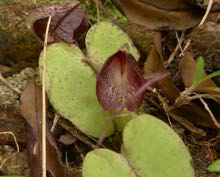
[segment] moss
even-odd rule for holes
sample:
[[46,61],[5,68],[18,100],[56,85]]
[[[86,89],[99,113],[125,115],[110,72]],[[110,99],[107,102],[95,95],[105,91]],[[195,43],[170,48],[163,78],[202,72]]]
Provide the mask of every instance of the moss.
[[[122,23],[128,22],[127,21],[127,20],[114,5],[115,4],[112,4],[111,0],[103,0],[101,1],[103,5],[107,10],[117,21],[117,22]],[[93,0],[87,0],[87,4],[86,2],[83,6],[87,11],[89,15],[89,19],[93,22],[97,22],[97,11],[96,7],[92,1]],[[101,10],[100,13],[100,17],[99,15],[100,21],[102,20],[106,20],[109,18],[105,16]]]
[[[13,85],[13,86],[22,91],[25,87],[29,79],[34,76],[35,72],[36,71],[32,68],[27,68],[23,70],[18,74],[14,74],[13,76],[7,78],[7,81]],[[16,94],[10,89],[2,83],[0,81],[0,91],[1,97],[0,101],[1,101],[0,105],[5,105],[6,107],[9,105],[13,105],[14,107],[18,107],[19,105],[19,95]]]

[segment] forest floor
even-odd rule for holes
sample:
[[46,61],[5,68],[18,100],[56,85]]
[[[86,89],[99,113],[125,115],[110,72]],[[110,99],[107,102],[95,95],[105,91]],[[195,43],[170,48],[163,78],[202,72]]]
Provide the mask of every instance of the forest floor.
[[[27,83],[33,76],[38,74],[38,61],[39,55],[42,49],[42,45],[38,43],[26,28],[24,23],[25,15],[33,6],[29,4],[22,3],[19,1],[16,3],[12,3],[8,5],[4,5],[0,7],[0,72],[7,81],[13,85],[13,87],[23,91]],[[26,124],[20,110],[20,96],[6,86],[5,83],[0,82],[0,165],[6,158],[7,160],[0,168],[0,176],[11,175],[30,176],[30,171],[28,165],[26,139]],[[171,119],[171,123],[172,127],[182,139],[192,155],[195,172],[196,177],[218,177],[220,174],[216,173],[211,173],[207,171],[207,167],[214,161],[220,157],[220,135],[218,129],[197,125],[195,127],[201,129],[207,133],[205,137],[193,133],[175,120]],[[61,117],[58,122],[54,134],[55,138],[62,153],[62,159],[64,163],[68,165],[68,172],[69,176],[75,176],[80,177],[82,172],[81,169],[83,160],[88,152],[92,150],[96,144],[97,140],[82,133],[73,125]],[[206,72],[211,73],[220,69],[220,24],[210,24],[193,36],[194,42],[194,46],[193,51],[196,56],[202,55],[206,58],[205,65]],[[142,68],[154,44],[154,34],[153,32],[129,22],[121,24],[121,28],[128,34],[140,52],[142,56],[139,63]],[[183,91],[183,86],[178,67],[179,59],[177,59],[168,69],[171,73],[174,84]],[[166,116],[166,112],[160,110],[146,99],[144,105],[146,113],[150,113],[170,123]],[[120,135],[113,135],[106,139],[104,145],[116,151],[121,151],[117,143],[112,143],[115,137]],[[51,127],[56,112],[50,104],[49,109],[48,121]],[[220,105],[217,103],[211,103],[215,111],[216,119],[220,118]],[[165,46],[168,47],[175,45],[172,42],[176,40],[174,33],[166,37],[165,41],[171,38],[174,38],[171,43]],[[220,77],[216,77],[214,81],[217,86],[220,87]],[[9,132],[13,132],[19,147],[19,152],[17,152],[17,147],[14,141],[14,137]],[[213,36],[217,41],[214,45],[211,41]],[[204,52],[207,46],[215,46]],[[202,38],[197,39],[197,35]],[[68,156],[68,160],[64,157]]]

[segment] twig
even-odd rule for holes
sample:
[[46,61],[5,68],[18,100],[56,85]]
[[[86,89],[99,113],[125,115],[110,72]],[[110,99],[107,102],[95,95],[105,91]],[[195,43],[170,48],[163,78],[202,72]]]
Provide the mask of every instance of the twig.
[[49,28],[51,21],[51,17],[50,15],[48,19],[47,26],[45,36],[44,44],[43,55],[43,64],[42,71],[43,69],[42,80],[42,113],[42,176],[45,177],[46,177],[46,101],[45,84],[46,66],[46,52],[48,37]]
[[180,57],[184,56],[184,53],[187,49],[191,43],[191,39],[188,39],[186,42],[186,44],[184,48],[179,56]]
[[220,125],[217,121],[215,117],[210,109],[208,105],[202,97],[199,97],[199,98],[201,102],[204,106],[205,110],[206,109],[210,116],[214,124],[217,128],[220,128]]
[[[153,89],[149,89],[148,87],[148,91],[149,90],[157,95],[158,100],[159,98],[160,103],[164,104],[163,105],[163,110],[167,113],[168,113],[171,118],[183,126],[190,131],[197,134],[201,136],[206,136],[205,130],[204,132],[202,129],[196,127],[190,122],[180,116],[179,116],[172,112],[169,108],[170,108],[162,96],[159,92],[154,92]],[[153,104],[155,103],[150,100],[148,100]],[[161,109],[160,106],[159,108]]]
[[[180,39],[177,32],[175,30],[175,35],[177,39],[178,44],[181,51],[181,53],[183,49],[182,48],[181,44]],[[184,37],[184,32],[181,33],[181,38]]]
[[182,125],[193,133],[197,134],[201,136],[206,136],[206,132],[203,130],[194,126],[193,124],[180,116],[177,115],[173,113],[172,112],[171,110],[169,113],[172,118]]
[[170,127],[174,128],[173,127],[173,125],[170,118],[169,114],[167,110],[167,104],[166,103],[162,103],[163,107],[164,110],[167,116],[168,121],[170,125]]
[[57,113],[56,112],[54,119],[53,120],[53,124],[51,128],[51,132],[53,132],[55,128],[55,127],[57,124],[60,117],[61,116]]
[[12,132],[0,132],[0,134],[8,134],[12,135],[16,146],[17,151],[15,153],[8,157],[4,159],[0,166],[0,170],[6,162],[8,160],[14,156],[20,151],[19,146],[17,142],[17,140],[15,134]]
[[[205,13],[199,25],[197,26],[199,27],[203,24],[204,24],[205,21],[211,9],[211,5],[212,7],[213,0],[209,0],[209,2]],[[183,50],[179,56],[182,57],[180,56],[184,56],[184,53],[189,46],[191,42],[191,39],[188,39],[185,46]]]
[[4,83],[7,87],[17,94],[20,95],[22,92],[11,84],[3,77],[1,73],[0,74],[0,81]]
[[[59,125],[67,131],[73,136],[80,140],[82,142],[87,145],[93,149],[95,149],[95,145],[91,143],[91,142],[87,140],[87,137],[85,138],[76,131],[71,127],[67,125],[61,120],[59,120]],[[95,141],[94,138],[93,140]]]
[[181,53],[183,53],[183,49],[182,49],[181,45],[183,41],[185,36],[184,32],[183,31],[179,40],[178,34],[177,36],[176,34],[178,43],[176,46],[176,47],[170,56],[167,62],[169,64],[173,61],[176,54],[179,48],[181,51]]
[[205,13],[199,25],[198,26],[198,27],[202,25],[203,23],[204,25],[205,20],[206,20],[209,13],[211,9],[213,2],[213,0],[209,0],[207,8]]

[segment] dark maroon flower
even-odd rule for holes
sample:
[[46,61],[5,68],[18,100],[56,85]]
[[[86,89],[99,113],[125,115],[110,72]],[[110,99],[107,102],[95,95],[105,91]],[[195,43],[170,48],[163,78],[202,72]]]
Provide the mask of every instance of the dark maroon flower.
[[51,43],[58,40],[62,40],[69,43],[76,44],[77,39],[80,35],[88,30],[89,23],[88,22],[88,16],[87,12],[83,9],[78,8],[74,9],[75,8],[71,5],[51,5],[53,6],[48,6],[39,8],[32,11],[27,17],[27,24],[38,38],[42,41],[44,41],[44,38],[47,24],[49,15],[53,17],[52,18],[49,31],[49,41],[47,42]]
[[143,101],[144,97],[144,92],[141,93],[133,98],[135,94],[144,83],[144,79],[139,70],[138,65],[136,61],[132,55],[127,53],[123,51],[119,51],[108,58],[97,77],[96,90],[97,97],[100,103],[105,110],[109,110],[116,113],[120,112],[122,109],[126,108],[130,111],[136,111],[141,105]]

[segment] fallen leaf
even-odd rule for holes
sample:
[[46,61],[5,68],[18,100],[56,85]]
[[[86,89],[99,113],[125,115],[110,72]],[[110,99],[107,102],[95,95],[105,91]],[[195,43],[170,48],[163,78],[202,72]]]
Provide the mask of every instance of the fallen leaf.
[[[191,51],[190,52],[186,52],[184,56],[182,58],[179,67],[180,74],[182,78],[184,84],[187,88],[191,87],[195,78],[197,70],[197,64],[193,57],[193,55]],[[212,91],[207,88],[212,87],[218,87],[212,79],[208,79],[200,84],[194,91],[199,92],[205,93],[213,95],[220,95],[220,93],[218,92]],[[207,76],[207,75],[204,71],[203,76],[203,77]],[[220,104],[220,99],[216,98],[219,102]]]
[[[155,48],[153,48],[147,58],[147,60],[144,66],[144,73],[145,75],[149,75],[153,73],[162,72],[167,72],[163,63],[163,61],[162,59]],[[161,89],[161,93],[169,100],[171,104],[175,102],[176,99],[180,94],[179,90],[177,89],[172,80],[171,76],[169,76],[157,82],[154,86]]]
[[[42,114],[42,91],[41,87],[35,84],[35,79],[31,79],[27,85],[21,96],[21,112],[25,119],[27,123],[26,127],[27,129],[27,146],[28,158],[31,171],[31,177],[38,177],[42,176],[42,130],[41,126]],[[46,149],[47,159],[47,171],[54,177],[66,177],[66,171],[65,167],[61,161],[59,156],[59,152],[55,141],[47,125],[46,135],[47,133],[46,145],[47,145]]]
[[[216,127],[210,117],[210,116],[203,107],[200,106],[193,102],[189,102],[188,104],[178,107],[178,106],[173,109],[169,110],[169,106],[175,106],[175,100],[179,97],[181,92],[179,90],[175,85],[172,80],[171,76],[169,76],[159,81],[152,86],[156,88],[160,91],[160,92],[165,98],[166,101],[168,101],[168,107],[163,109],[167,109],[166,111],[173,119],[177,121],[191,131],[203,136],[205,135],[205,132],[200,129],[198,130],[195,126],[191,125],[192,123],[198,125],[205,127],[213,128],[217,128]],[[153,73],[162,72],[167,72],[162,60],[155,48],[153,48],[148,57],[144,67],[144,74],[148,75]],[[165,103],[161,102],[162,106]],[[189,126],[190,121],[191,123]]]
[[152,30],[157,30],[161,31],[166,30],[183,30],[194,27],[199,24],[206,10],[198,6],[190,0],[177,0],[173,1],[153,0],[155,1],[149,0],[111,0],[127,17],[131,21],[137,24],[145,26]]

